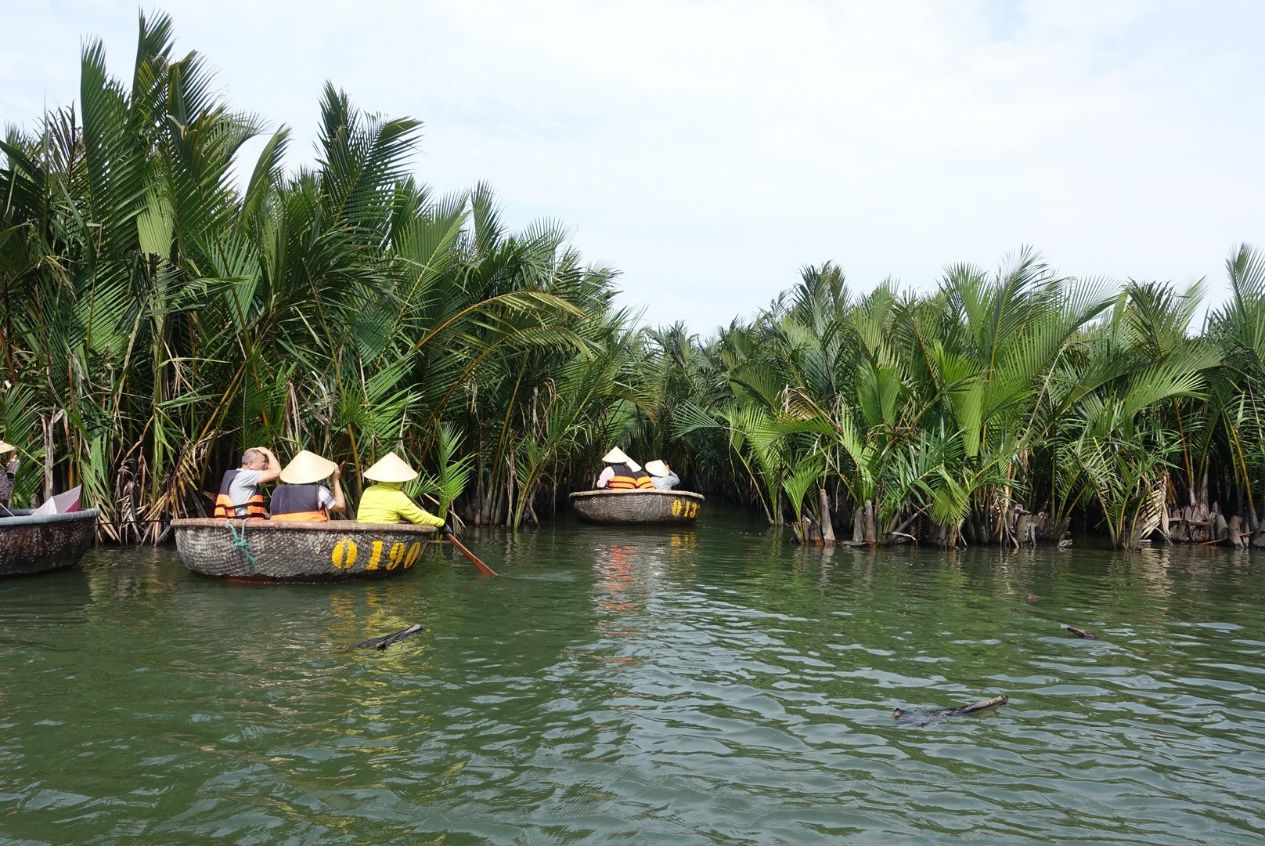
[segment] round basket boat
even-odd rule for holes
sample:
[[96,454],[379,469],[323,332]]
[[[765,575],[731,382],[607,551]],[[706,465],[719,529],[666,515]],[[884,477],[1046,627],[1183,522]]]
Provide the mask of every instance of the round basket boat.
[[9,512],[14,516],[0,517],[0,576],[36,573],[75,565],[93,543],[96,522],[100,512],[94,508],[63,514],[33,515],[31,509],[14,509]]
[[264,581],[320,581],[397,576],[416,565],[428,540],[436,533],[434,527],[405,524],[364,524],[348,521],[302,523],[292,522],[271,522],[265,519],[197,519],[177,519],[172,522],[179,556],[189,570],[206,576]]
[[701,512],[705,497],[700,493],[678,490],[622,490],[618,491],[592,490],[571,493],[570,500],[578,518],[585,522],[603,524],[676,525],[693,524]]

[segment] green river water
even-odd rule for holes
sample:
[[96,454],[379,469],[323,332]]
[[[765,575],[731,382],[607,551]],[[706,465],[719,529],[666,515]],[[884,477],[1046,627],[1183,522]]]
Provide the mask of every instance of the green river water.
[[[936,550],[826,551],[793,547],[738,512],[711,507],[695,530],[618,531],[561,522],[518,535],[470,532],[465,542],[504,576],[484,579],[450,550],[430,549],[415,569],[391,581],[283,586],[220,583],[187,574],[172,549],[98,549],[72,571],[0,581],[0,842],[7,844],[1016,843],[1257,844],[1265,839],[1265,555],[1188,548],[1123,554],[1085,548],[947,553]],[[1007,707],[922,727],[895,724],[893,707],[949,707],[1001,692],[1011,696]],[[415,622],[427,630],[381,653],[344,647]],[[1103,640],[1083,642],[1061,631],[1063,622],[1094,630]]]

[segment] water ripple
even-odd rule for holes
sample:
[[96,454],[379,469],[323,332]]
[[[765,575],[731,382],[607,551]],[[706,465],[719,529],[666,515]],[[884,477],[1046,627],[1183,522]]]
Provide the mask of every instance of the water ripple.
[[[697,531],[679,535],[555,526],[517,537],[487,532],[470,540],[506,580],[480,580],[460,561],[432,551],[415,572],[387,583],[269,587],[218,584],[188,576],[167,550],[93,552],[81,570],[0,584],[0,802],[16,812],[0,815],[0,841],[26,843],[224,842],[229,843],[734,843],[1255,843],[1265,839],[1265,620],[1239,597],[1262,573],[1199,549],[1120,556],[1095,550],[942,553],[920,550],[822,552],[791,547],[718,509]],[[892,707],[942,708],[1005,691],[1006,707],[920,727],[894,723]],[[415,621],[424,633],[378,654],[346,646]],[[1095,630],[1103,640],[1086,642],[1064,635],[1065,623]]]

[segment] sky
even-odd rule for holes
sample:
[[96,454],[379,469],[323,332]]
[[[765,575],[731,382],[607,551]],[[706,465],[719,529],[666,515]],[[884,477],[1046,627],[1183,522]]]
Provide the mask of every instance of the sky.
[[[587,261],[619,269],[620,300],[652,325],[683,320],[700,335],[751,314],[797,282],[801,267],[833,260],[858,292],[890,277],[908,289],[935,289],[946,265],[964,260],[992,270],[1026,244],[1062,273],[1083,277],[1170,281],[1182,286],[1206,277],[1210,305],[1226,298],[1225,258],[1240,241],[1265,247],[1265,2],[1144,0],[913,0],[780,3],[538,0],[532,2],[170,0],[159,7],[174,18],[178,50],[204,54],[230,103],[293,131],[287,164],[313,161],[320,92],[328,79],[365,111],[418,118],[425,124],[415,167],[420,180],[446,193],[489,181],[514,229],[543,217],[563,223]],[[100,38],[116,75],[130,80],[139,10],[134,2],[1,0],[9,9],[0,49],[0,123],[33,127],[44,108],[76,101],[80,50],[86,38]]]

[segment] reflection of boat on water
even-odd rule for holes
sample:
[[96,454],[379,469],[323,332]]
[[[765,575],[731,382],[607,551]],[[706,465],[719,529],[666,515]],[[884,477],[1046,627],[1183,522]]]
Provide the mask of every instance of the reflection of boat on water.
[[285,522],[273,523],[263,519],[235,520],[197,518],[173,520],[177,549],[186,568],[201,575],[268,581],[321,581],[394,576],[404,572],[418,562],[426,542],[436,533],[434,527],[405,524],[362,524],[350,521],[310,523]]
[[688,525],[694,523],[701,512],[705,497],[699,493],[677,490],[594,490],[575,492],[570,495],[571,503],[579,519],[583,522],[612,525]]
[[0,576],[35,573],[73,566],[93,544],[95,525],[100,512],[95,508],[69,513],[34,514],[31,509],[15,509],[8,512],[13,516],[0,517]]

